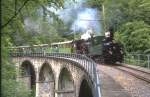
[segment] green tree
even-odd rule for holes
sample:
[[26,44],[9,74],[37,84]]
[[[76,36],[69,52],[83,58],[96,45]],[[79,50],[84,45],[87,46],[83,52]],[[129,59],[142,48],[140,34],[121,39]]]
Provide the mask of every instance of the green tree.
[[[27,18],[31,18],[34,22],[35,21],[39,18],[40,15],[38,11],[42,8],[46,9],[47,6],[58,8],[63,7],[64,0],[61,0],[20,0],[2,0],[2,22],[1,26],[2,34],[2,42],[1,40],[2,46],[2,51],[1,49],[2,55],[2,72],[2,97],[27,97],[32,96],[29,91],[25,89],[25,86],[23,86],[22,82],[18,82],[16,79],[16,70],[15,63],[12,63],[12,62],[9,56],[9,51],[8,47],[25,44],[32,44],[37,43],[35,44],[41,43],[41,40],[38,39],[44,39],[46,35],[42,37],[38,36],[43,34],[36,33],[36,30],[34,29],[29,30],[25,29],[25,21]],[[51,13],[54,13],[52,12],[48,12],[52,17],[56,18],[55,16],[57,15]],[[43,23],[45,22],[44,19],[46,16],[46,14],[42,14],[43,18],[42,24]],[[42,26],[45,27],[47,31],[48,30],[50,31],[52,30],[47,27],[49,26]],[[55,38],[58,37],[59,37],[56,32]],[[51,34],[55,34],[56,31],[52,31],[55,32]],[[31,33],[29,32],[34,31]],[[30,37],[33,36],[35,37]]]
[[[2,57],[1,56],[2,60],[2,65],[1,63],[2,70],[1,68],[2,72],[1,70],[2,76],[1,82],[2,80],[1,84],[2,86],[1,85],[2,94],[1,92],[1,97],[29,97],[30,94],[29,90],[26,89],[25,86],[16,80],[16,69],[14,63],[12,63],[8,53],[9,53],[7,48],[5,46],[6,44],[3,43],[2,46],[2,53],[1,51]],[[2,38],[3,42],[7,43],[7,45],[10,45],[12,44],[10,43],[8,38],[6,39],[7,38]],[[21,89],[23,88],[24,90]],[[5,39],[7,40],[4,40]]]
[[149,30],[150,24],[150,1],[148,0],[88,0],[89,3],[88,4],[92,6],[96,7],[102,11],[102,4],[104,7],[104,13],[106,14],[101,15],[104,20],[105,17],[104,23],[105,23],[107,27],[106,27],[107,29],[111,27],[112,28],[114,29],[115,35],[115,39],[119,42],[121,42],[124,46],[126,51],[131,52],[139,52],[137,53],[149,52],[150,45],[149,44],[149,34],[150,28]]
[[115,38],[117,41],[122,43],[123,45],[124,43],[124,48],[125,48],[127,52],[134,52],[136,51],[138,53],[145,53],[143,52],[150,48],[150,26],[144,22],[142,21],[136,21],[134,22],[129,22],[121,26],[120,30],[118,31],[120,32],[116,32],[115,37]]
[[[39,43],[39,41],[36,43],[37,38],[33,38],[27,39],[31,34],[32,33],[28,34],[30,33],[25,29],[25,20],[28,19],[32,19],[30,20],[35,21],[39,19],[39,17],[44,19],[42,22],[46,22],[44,20],[46,20],[48,14],[51,18],[55,18],[59,17],[57,16],[52,12],[48,10],[47,11],[47,7],[54,7],[56,9],[63,7],[63,5],[64,1],[62,0],[57,1],[51,0],[13,0],[15,1],[9,0],[2,0],[2,24],[1,26],[2,30],[2,34],[3,36],[7,35],[10,39],[14,45],[27,44],[32,43],[30,42],[35,42],[35,44]],[[35,34],[35,30],[34,32],[32,28],[30,32],[33,31],[32,34]],[[42,9],[42,12],[39,11]],[[59,21],[58,18],[57,21]],[[44,25],[43,27],[45,27]]]

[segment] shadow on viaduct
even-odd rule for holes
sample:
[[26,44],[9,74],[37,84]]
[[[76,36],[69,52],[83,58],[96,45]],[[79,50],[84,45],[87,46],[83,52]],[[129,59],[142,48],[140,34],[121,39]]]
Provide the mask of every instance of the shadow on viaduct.
[[80,64],[76,62],[70,60],[58,58],[51,58],[33,57],[13,57],[12,59],[15,64],[17,68],[18,73],[18,80],[22,80],[29,90],[30,89],[35,88],[36,92],[35,93],[36,97],[95,97],[94,94],[94,86],[90,77],[86,71],[82,68]]

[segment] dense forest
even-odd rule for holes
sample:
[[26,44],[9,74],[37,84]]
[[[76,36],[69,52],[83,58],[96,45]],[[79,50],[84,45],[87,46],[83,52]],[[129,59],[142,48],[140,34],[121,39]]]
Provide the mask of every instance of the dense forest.
[[[115,40],[123,44],[126,52],[130,52],[146,54],[150,53],[150,1],[148,0],[88,0],[88,4],[92,6],[92,7],[96,7],[102,9],[104,6],[103,14],[104,18],[104,23],[106,27],[107,30],[112,27],[115,33]],[[101,3],[96,3],[99,1]]]
[[[65,24],[63,20],[59,18],[58,14],[56,14],[53,10],[57,10],[64,9],[65,2],[76,3],[76,0],[24,0],[1,0],[2,8],[2,19],[1,28],[2,34],[1,32],[2,38],[1,42],[2,44],[2,58],[2,97],[30,97],[28,96],[34,97],[34,95],[28,93],[28,91],[16,88],[17,85],[20,88],[24,87],[20,83],[16,81],[16,72],[15,68],[10,61],[8,55],[8,47],[14,46],[25,45],[29,45],[45,43],[49,44],[53,42],[62,41],[68,40],[73,38],[73,34],[69,34],[66,32],[71,32],[70,24]],[[142,53],[146,54],[150,54],[150,0],[86,0],[85,5],[86,7],[96,8],[101,11],[101,19],[103,19],[102,23],[105,31],[107,31],[110,27],[113,28],[113,32],[115,33],[115,41],[122,43],[126,52]],[[54,8],[50,11],[49,8]],[[83,0],[77,0],[78,2]]]

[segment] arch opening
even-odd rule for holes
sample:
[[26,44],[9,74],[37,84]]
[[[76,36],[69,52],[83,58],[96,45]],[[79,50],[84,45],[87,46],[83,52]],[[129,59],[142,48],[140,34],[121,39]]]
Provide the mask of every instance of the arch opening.
[[48,65],[50,64],[44,63],[40,71],[39,78],[40,83],[41,82],[54,81],[54,77],[51,67]]
[[24,61],[21,66],[21,76],[26,79],[27,79],[28,83],[26,84],[28,84],[30,89],[35,89],[35,85],[36,79],[35,71],[33,65],[32,66],[31,62],[27,61]]
[[61,90],[73,90],[74,88],[74,86],[71,74],[70,73],[66,68],[63,68],[59,76],[59,82],[58,87],[59,85],[58,89]]
[[92,93],[92,90],[89,85],[87,81],[87,80],[84,79],[81,84],[79,93],[79,97],[94,97]]

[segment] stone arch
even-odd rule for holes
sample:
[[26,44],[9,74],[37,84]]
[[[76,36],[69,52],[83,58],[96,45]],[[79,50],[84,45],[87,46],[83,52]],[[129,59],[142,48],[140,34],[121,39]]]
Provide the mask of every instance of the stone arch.
[[66,68],[62,68],[61,73],[60,71],[59,79],[58,88],[59,90],[63,90],[72,89],[73,90],[74,89],[74,85],[72,76],[68,69]]
[[21,77],[22,81],[24,81],[29,89],[33,89],[34,88],[35,90],[36,82],[36,77],[35,70],[33,65],[30,61],[26,60],[24,61],[23,61],[20,67],[21,73]]
[[40,95],[39,93],[40,97],[54,97],[55,82],[54,79],[55,81],[54,77],[54,74],[50,65],[48,62],[46,62],[42,64],[39,74],[39,87]]
[[48,62],[44,62],[46,63],[42,64],[39,74],[39,81],[41,82],[54,81],[54,75],[51,67]]
[[79,92],[79,96],[77,97],[94,97],[93,93],[92,92],[92,86],[91,88],[89,82],[85,79],[83,79],[80,86]]
[[58,82],[58,96],[61,97],[74,97],[74,92],[75,94],[74,89],[74,83],[71,73],[67,68],[63,67],[60,72]]

